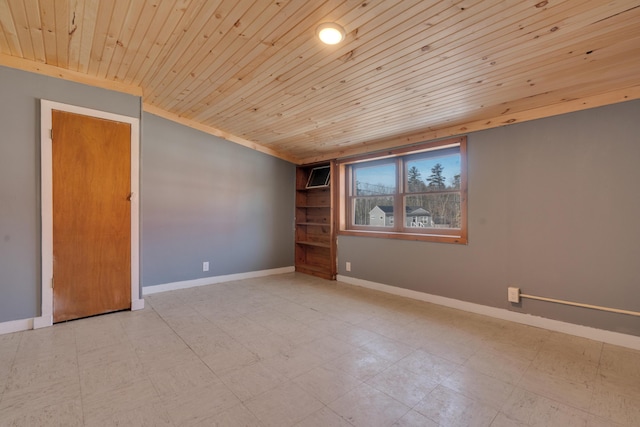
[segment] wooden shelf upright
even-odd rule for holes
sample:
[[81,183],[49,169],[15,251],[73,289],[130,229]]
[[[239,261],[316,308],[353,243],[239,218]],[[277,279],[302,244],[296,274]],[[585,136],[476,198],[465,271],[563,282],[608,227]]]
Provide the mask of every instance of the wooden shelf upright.
[[[316,164],[299,166],[296,171],[295,254],[295,271],[305,273],[331,280],[336,279],[336,234],[333,208],[334,200],[334,181],[335,166],[334,161]],[[322,172],[326,173],[327,169],[322,170],[317,168],[329,168],[328,183],[323,182]],[[309,177],[314,174],[311,183]]]

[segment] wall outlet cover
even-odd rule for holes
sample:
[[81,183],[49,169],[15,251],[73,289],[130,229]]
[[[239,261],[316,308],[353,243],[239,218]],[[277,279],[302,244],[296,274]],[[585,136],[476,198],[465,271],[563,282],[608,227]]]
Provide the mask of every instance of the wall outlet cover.
[[514,303],[519,303],[520,301],[520,289],[516,287],[508,287],[508,301]]

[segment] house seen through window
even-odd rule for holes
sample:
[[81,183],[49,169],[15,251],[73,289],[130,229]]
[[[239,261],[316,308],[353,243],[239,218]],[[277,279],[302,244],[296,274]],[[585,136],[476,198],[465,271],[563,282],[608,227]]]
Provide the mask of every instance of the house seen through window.
[[371,156],[344,162],[341,168],[341,176],[344,187],[343,206],[341,210],[344,216],[340,221],[340,233],[345,234],[366,235],[374,237],[398,238],[466,243],[466,137],[423,144],[415,147],[385,153],[383,158]]

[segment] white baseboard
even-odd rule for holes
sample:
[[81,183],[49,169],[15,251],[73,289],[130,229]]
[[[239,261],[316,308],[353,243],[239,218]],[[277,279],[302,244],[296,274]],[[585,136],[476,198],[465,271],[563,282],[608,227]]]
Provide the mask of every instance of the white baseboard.
[[37,317],[33,319],[33,329],[38,329],[51,326],[53,325],[53,321],[52,316],[40,316],[42,317]]
[[131,302],[131,309],[132,311],[144,309],[145,304],[144,299],[136,299]]
[[261,277],[280,274],[290,273],[295,271],[294,266],[280,268],[235,274],[208,277],[204,278],[190,280],[143,287],[143,295],[148,295],[156,293],[208,285],[225,282],[239,280]]
[[[23,331],[34,329],[38,329],[53,326],[53,321],[52,316],[42,316],[38,317],[4,322],[0,322],[0,335]],[[142,299],[132,301],[131,310],[138,310],[144,308],[144,300]]]
[[[143,295],[147,295],[159,292],[193,287],[238,280],[295,272],[295,268],[291,266],[280,268],[228,275],[211,277],[186,281],[170,283],[147,287],[143,287]],[[51,326],[53,324],[51,316],[17,320],[4,322],[0,322],[0,335]],[[139,310],[144,308],[145,304],[144,299],[132,300],[131,310]]]
[[432,303],[452,308],[505,320],[590,339],[633,349],[640,350],[640,337],[565,322],[546,318],[468,302],[439,296],[369,281],[342,275],[338,275],[337,280],[344,283],[380,291],[391,294]]
[[30,318],[26,319],[10,321],[0,323],[0,335],[23,331],[33,329],[34,319]]

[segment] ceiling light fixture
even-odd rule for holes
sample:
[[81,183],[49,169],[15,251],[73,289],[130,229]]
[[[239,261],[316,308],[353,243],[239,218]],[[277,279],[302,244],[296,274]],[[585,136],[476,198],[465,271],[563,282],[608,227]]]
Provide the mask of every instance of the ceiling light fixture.
[[343,41],[345,37],[345,31],[343,27],[338,24],[331,22],[326,22],[328,23],[323,23],[318,26],[316,31],[317,35],[322,42],[326,44],[331,45],[337,44]]

